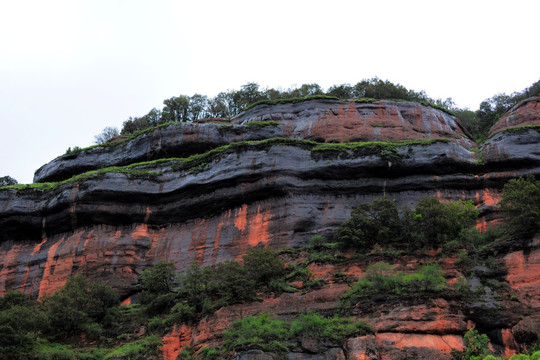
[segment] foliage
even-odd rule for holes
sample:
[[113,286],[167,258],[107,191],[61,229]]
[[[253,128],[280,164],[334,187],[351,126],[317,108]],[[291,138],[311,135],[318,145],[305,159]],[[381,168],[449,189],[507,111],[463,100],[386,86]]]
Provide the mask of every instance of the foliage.
[[140,300],[142,304],[149,304],[153,301],[155,297],[169,293],[172,289],[172,284],[175,277],[174,267],[173,263],[161,260],[153,266],[151,270],[149,269],[144,270],[140,278],[140,282],[144,289],[140,295]]
[[420,248],[428,247],[437,248],[452,240],[458,239],[461,231],[469,228],[475,225],[475,221],[478,215],[478,212],[471,201],[461,201],[461,200],[442,203],[435,197],[423,197],[417,204],[414,213],[414,232],[418,235],[415,242]]
[[225,349],[232,351],[244,350],[252,348],[257,348],[264,351],[279,352],[287,349],[282,343],[289,338],[289,332],[287,326],[283,321],[270,319],[270,314],[264,313],[257,316],[249,316],[233,322],[228,330],[225,331],[223,335]]
[[34,347],[40,331],[44,326],[46,320],[41,312],[36,311],[35,307],[28,300],[24,294],[18,293],[24,296],[24,298],[14,292],[9,292],[1,299],[2,301],[0,312],[0,359],[26,359]]
[[463,360],[471,360],[477,357],[481,357],[485,356],[488,350],[489,338],[484,334],[479,334],[477,330],[473,329],[469,329],[463,338],[463,342],[465,347],[465,351],[463,355]]
[[259,285],[264,285],[268,286],[271,280],[275,279],[283,275],[284,268],[284,264],[276,252],[269,248],[252,248],[243,256],[244,266],[248,275]]
[[507,218],[507,222],[512,232],[517,235],[525,237],[530,237],[540,229],[540,180],[535,179],[531,174],[526,178],[513,179],[506,183],[503,189],[503,197],[500,203],[501,207]]
[[97,144],[105,143],[116,137],[118,137],[120,134],[119,130],[115,127],[105,127],[102,132],[94,137],[94,143]]
[[362,320],[354,321],[346,318],[334,317],[329,319],[325,318],[314,312],[305,314],[301,314],[298,319],[293,321],[290,325],[290,337],[297,338],[311,338],[320,341],[329,341],[333,343],[340,344],[344,343],[347,339],[356,336],[361,336],[373,333],[373,329]]
[[0,187],[14,185],[18,184],[17,180],[13,178],[10,176],[2,176],[4,177],[0,177]]
[[500,118],[505,113],[521,101],[533,96],[536,96],[540,95],[540,80],[520,92],[515,92],[509,95],[507,94],[498,94],[481,102],[479,108],[476,112],[476,124],[474,124],[475,128],[469,129],[474,133],[476,141],[483,141],[486,137],[489,130]]
[[452,241],[458,242],[458,246],[467,246],[467,240],[463,234],[474,225],[478,212],[470,201],[465,202],[460,200],[442,203],[436,198],[426,198],[420,199],[413,212],[405,207],[398,207],[395,202],[385,198],[373,200],[371,204],[363,203],[356,206],[351,213],[351,217],[339,226],[334,235],[334,241],[341,243],[343,247],[361,250],[371,250],[375,245],[392,246],[398,248],[407,247],[411,249],[428,248],[438,248]]
[[343,244],[345,248],[370,249],[376,244],[398,240],[400,235],[401,220],[399,210],[395,202],[383,197],[382,199],[376,199],[370,204],[364,203],[360,204],[353,209],[351,213],[351,218],[345,221],[338,229],[335,234],[334,239]]
[[64,286],[52,296],[46,297],[42,300],[42,305],[48,320],[48,333],[64,338],[78,334],[85,329],[92,323],[102,323],[111,309],[119,303],[118,294],[102,282],[89,283],[87,279],[82,275],[78,275],[69,278]]
[[431,293],[438,294],[447,289],[443,271],[437,263],[431,263],[422,267],[419,272],[405,275],[393,269],[391,265],[383,262],[379,262],[371,265],[366,269],[364,277],[353,285],[351,289],[341,296],[340,302],[342,311],[347,311],[351,309],[361,300],[370,296],[377,295],[391,295],[408,297]]
[[301,315],[298,319],[289,322],[271,319],[269,314],[263,313],[256,316],[245,317],[232,323],[230,328],[224,332],[224,348],[228,351],[236,351],[256,348],[264,351],[277,352],[288,351],[285,343],[295,339],[310,338],[321,341],[330,341],[337,344],[342,344],[348,338],[355,336],[364,335],[373,333],[373,329],[362,321],[353,321],[349,319],[336,317],[330,318],[325,318],[314,312]]
[[127,343],[120,346],[109,353],[105,356],[105,360],[120,358],[134,360],[140,360],[159,359],[161,354],[161,339],[156,335],[152,335],[142,339]]
[[57,343],[51,343],[45,340],[43,340],[36,346],[34,354],[34,358],[38,360],[72,360],[76,359],[76,354],[69,346]]

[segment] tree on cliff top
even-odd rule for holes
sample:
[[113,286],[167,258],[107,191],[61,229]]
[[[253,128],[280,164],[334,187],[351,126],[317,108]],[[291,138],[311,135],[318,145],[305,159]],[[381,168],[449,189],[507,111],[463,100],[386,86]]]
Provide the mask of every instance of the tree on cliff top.
[[4,177],[0,177],[0,187],[14,185],[18,184],[17,180],[13,178],[10,176],[2,176]]

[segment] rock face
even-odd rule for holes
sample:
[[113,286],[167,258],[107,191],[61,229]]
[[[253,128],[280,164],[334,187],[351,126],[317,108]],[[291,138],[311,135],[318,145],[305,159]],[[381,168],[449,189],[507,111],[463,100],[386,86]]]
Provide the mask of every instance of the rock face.
[[[192,262],[209,265],[240,257],[251,247],[262,245],[278,249],[288,246],[301,247],[314,235],[330,235],[358,203],[386,196],[402,204],[412,205],[424,196],[436,196],[443,200],[465,199],[474,201],[481,211],[478,227],[482,230],[497,219],[496,208],[505,182],[512,178],[528,174],[540,175],[540,129],[529,126],[518,131],[504,131],[507,127],[537,124],[539,99],[532,99],[512,110],[480,152],[472,151],[477,145],[468,139],[456,118],[442,111],[414,103],[383,101],[367,103],[312,100],[299,103],[258,106],[225,123],[174,124],[149,131],[130,140],[62,156],[36,171],[35,182],[67,180],[48,188],[44,186],[0,190],[0,294],[11,289],[23,291],[36,298],[53,293],[64,284],[68,276],[81,272],[91,279],[102,279],[128,297],[131,292],[129,285],[148,267],[160,260],[173,261],[178,270],[186,269]],[[377,335],[350,339],[344,347],[326,349],[319,354],[289,353],[288,358],[383,359],[419,358],[450,359],[450,350],[462,347],[461,336],[475,321],[493,334],[503,348],[511,349],[516,340],[528,338],[538,325],[533,316],[539,307],[537,274],[538,250],[526,254],[520,251],[508,253],[502,261],[508,269],[507,281],[527,306],[526,317],[520,320],[509,315],[501,323],[489,324],[442,298],[428,303],[381,307],[373,324]],[[304,295],[290,294],[258,304],[225,308],[193,328],[176,328],[166,339],[165,358],[173,359],[186,343],[211,345],[217,340],[212,337],[238,316],[265,311],[283,315],[315,309],[334,309],[339,296],[349,287],[337,284]],[[320,146],[320,143],[412,140],[396,144],[368,144],[353,146]],[[123,165],[145,162],[137,166],[70,178],[85,171]],[[239,359],[266,358],[271,355],[256,351],[238,354]],[[186,157],[202,153],[187,160],[149,161],[163,158]],[[488,310],[481,303],[477,309],[480,314]]]

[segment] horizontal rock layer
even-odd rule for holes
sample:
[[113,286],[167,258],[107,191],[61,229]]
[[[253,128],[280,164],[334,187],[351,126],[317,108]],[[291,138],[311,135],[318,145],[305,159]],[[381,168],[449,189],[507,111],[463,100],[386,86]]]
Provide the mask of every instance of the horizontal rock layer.
[[[173,262],[178,270],[184,270],[193,262],[208,265],[242,257],[249,248],[260,245],[276,248],[305,245],[314,234],[331,235],[356,204],[385,196],[410,207],[424,196],[436,196],[442,200],[471,199],[481,211],[478,228],[484,229],[497,218],[497,203],[501,199],[503,186],[509,179],[529,174],[540,175],[540,130],[533,127],[495,133],[479,151],[475,150],[454,117],[438,110],[410,103],[381,101],[370,104],[319,100],[295,104],[261,105],[232,119],[230,124],[177,124],[157,129],[120,144],[90,149],[57,158],[36,172],[36,180],[43,181],[65,179],[85,171],[167,157],[184,157],[233,142],[281,137],[328,142],[446,139],[425,144],[317,151],[312,143],[273,141],[230,147],[188,164],[180,161],[160,162],[141,166],[138,173],[106,172],[60,184],[51,190],[28,189],[1,189],[0,197],[0,294],[11,289],[22,290],[35,298],[51,294],[62,286],[70,275],[84,272],[91,280],[102,279],[128,297],[132,291],[129,285],[147,268],[161,259]],[[489,300],[464,309],[442,298],[419,304],[390,303],[367,315],[377,332],[374,336],[350,339],[344,347],[326,349],[319,354],[291,353],[288,358],[377,358],[384,359],[413,358],[450,359],[450,349],[462,346],[461,336],[473,322],[509,351],[515,348],[516,341],[528,341],[538,326],[535,316],[538,312],[538,248],[537,244],[527,251],[510,252],[501,260],[507,270],[506,280],[520,301],[515,310],[493,317],[488,316],[492,310]],[[175,351],[190,342],[198,346],[219,344],[219,331],[236,318],[263,311],[285,317],[310,310],[333,311],[340,296],[348,287],[330,282],[327,269],[311,267],[314,275],[330,283],[326,288],[303,295],[289,294],[259,303],[222,309],[196,326],[178,328],[165,339],[167,356],[175,358]],[[528,105],[514,108],[514,117],[527,126],[526,114],[520,114]],[[263,353],[238,354],[245,358],[271,356]],[[450,263],[445,270],[456,277],[460,274]],[[276,121],[280,124],[258,124],[261,121]]]
[[[341,102],[334,100],[312,100],[294,104],[261,105],[243,113],[231,120],[231,124],[211,123],[181,123],[159,128],[138,136],[132,140],[115,145],[94,147],[90,149],[61,156],[37,170],[34,177],[34,182],[58,181],[86,171],[167,157],[184,157],[233,142],[264,139],[276,137],[285,137],[326,142],[373,141],[395,141],[399,140],[448,138],[468,148],[474,144],[466,137],[460,125],[453,116],[439,110],[414,103],[404,102],[380,101],[369,103]],[[249,125],[249,123],[270,120],[281,125]]]

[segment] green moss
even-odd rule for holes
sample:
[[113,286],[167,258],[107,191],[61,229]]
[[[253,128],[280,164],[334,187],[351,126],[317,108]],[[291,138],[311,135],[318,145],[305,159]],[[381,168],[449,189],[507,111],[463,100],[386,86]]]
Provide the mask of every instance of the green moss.
[[274,126],[283,125],[279,122],[275,121],[254,121],[244,124],[250,127],[259,127]]
[[312,151],[335,151],[340,152],[349,150],[354,151],[365,148],[366,149],[373,149],[393,151],[397,151],[397,147],[420,145],[422,146],[429,145],[440,142],[443,143],[447,143],[451,140],[444,138],[440,138],[436,139],[414,140],[405,140],[393,142],[382,142],[384,141],[367,142],[334,143],[325,143],[319,144],[312,149]]
[[136,177],[149,178],[154,178],[161,175],[161,171],[152,171],[147,169],[157,167],[164,164],[170,164],[175,171],[184,170],[196,170],[202,168],[213,159],[225,152],[231,150],[238,151],[244,149],[263,149],[276,144],[286,144],[308,148],[313,152],[333,152],[356,151],[362,149],[372,149],[380,151],[379,156],[397,156],[397,148],[401,146],[428,145],[440,142],[447,142],[451,141],[445,138],[421,140],[408,140],[393,142],[362,142],[340,143],[320,143],[308,140],[289,138],[271,138],[263,140],[237,142],[212,149],[204,153],[196,154],[186,158],[171,158],[159,159],[122,166],[115,166],[89,171],[59,182],[20,184],[0,187],[0,190],[14,189],[19,191],[34,190],[53,190],[64,184],[84,181],[94,177],[108,173],[122,173]]
[[372,98],[358,98],[354,99],[354,102],[359,103],[372,103],[381,100],[379,100]]
[[105,356],[105,359],[115,359],[119,358],[140,359],[146,358],[147,359],[160,355],[161,340],[156,335],[152,335],[145,338],[128,343],[120,346]]
[[373,127],[376,127],[381,128],[384,126],[380,124],[369,124]]
[[5,190],[14,189],[18,192],[22,192],[32,190],[37,190],[46,191],[53,190],[63,185],[70,183],[82,182],[94,177],[108,173],[121,173],[137,177],[156,177],[160,175],[160,172],[150,171],[142,169],[131,169],[136,166],[141,166],[142,162],[138,164],[134,164],[123,167],[109,167],[101,169],[89,171],[81,174],[76,175],[68,179],[58,182],[37,183],[12,185],[3,187],[0,187],[0,190]]
[[[505,132],[517,133],[531,129],[540,130],[540,125],[522,125],[524,126],[520,126],[512,127],[500,130],[489,136],[488,139],[489,139],[500,133]],[[485,144],[490,144],[486,140]]]

